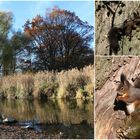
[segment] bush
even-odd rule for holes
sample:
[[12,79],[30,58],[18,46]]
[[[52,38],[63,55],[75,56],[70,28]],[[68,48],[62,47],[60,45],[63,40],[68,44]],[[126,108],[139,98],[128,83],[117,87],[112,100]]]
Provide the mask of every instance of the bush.
[[40,88],[40,89],[39,93],[40,91],[39,95],[40,93],[40,98],[55,98],[57,93],[57,90],[59,86],[58,83],[47,83],[49,84],[45,83],[47,84],[44,83]]
[[87,85],[88,81],[89,81],[89,77],[84,75],[79,75],[76,79],[76,85],[79,89],[80,88],[84,89],[84,86]]
[[75,83],[72,83],[68,84],[67,88],[66,86],[67,98],[75,98],[76,96],[77,87]]

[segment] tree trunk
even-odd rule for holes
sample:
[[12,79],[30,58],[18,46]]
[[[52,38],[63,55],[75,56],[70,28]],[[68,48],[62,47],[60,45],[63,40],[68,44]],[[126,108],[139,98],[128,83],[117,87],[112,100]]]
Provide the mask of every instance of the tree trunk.
[[[95,21],[96,29],[95,27],[96,36],[95,40],[96,48],[95,53],[98,55],[109,55],[109,51],[110,45],[108,39],[108,34],[112,26],[112,21],[114,25],[114,27],[122,27],[125,20],[133,18],[133,13],[138,11],[139,13],[139,9],[140,1],[124,1],[122,2],[126,5],[122,8],[122,12],[123,13],[119,14],[120,10],[119,7],[117,10],[114,19],[112,14],[108,15],[109,11],[106,7],[105,5],[104,9],[102,4],[103,2],[99,0],[97,0],[95,3]],[[140,34],[139,25],[137,29],[132,31],[132,34],[131,41],[130,41],[128,36],[123,36],[123,38],[119,42],[120,50],[118,51],[118,55],[122,55],[122,51],[123,51],[123,55],[140,55],[140,49],[139,44],[140,40]],[[117,9],[116,8],[116,5],[110,5],[113,10]],[[99,8],[100,5],[100,10],[98,10]]]
[[[120,81],[120,77],[121,73],[124,73],[131,84],[132,83],[140,73],[140,59],[137,57],[119,57],[115,58],[100,57],[96,57],[96,74],[97,76],[96,81],[95,108],[95,130],[96,136],[94,136],[98,139],[114,139],[118,137],[118,134],[121,128],[123,127],[124,121],[126,118],[124,111],[114,111],[114,102],[117,94],[116,89],[118,86],[118,81]],[[102,79],[101,79],[104,75],[106,76],[103,81]],[[106,64],[107,63],[111,65],[108,68]],[[105,65],[102,65],[102,61],[103,63]],[[100,83],[102,84],[97,84]]]

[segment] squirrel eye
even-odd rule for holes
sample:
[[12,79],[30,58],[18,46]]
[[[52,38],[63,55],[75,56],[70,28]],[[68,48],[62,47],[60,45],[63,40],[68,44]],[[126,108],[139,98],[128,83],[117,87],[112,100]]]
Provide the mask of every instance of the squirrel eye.
[[121,87],[121,90],[124,90],[124,87]]

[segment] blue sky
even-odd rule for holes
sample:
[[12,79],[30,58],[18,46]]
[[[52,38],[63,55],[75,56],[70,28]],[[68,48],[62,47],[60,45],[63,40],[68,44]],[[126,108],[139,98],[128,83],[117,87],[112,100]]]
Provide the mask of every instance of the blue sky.
[[80,17],[83,21],[87,21],[89,24],[94,26],[94,2],[92,1],[2,1],[0,0],[0,10],[3,11],[11,11],[14,15],[14,22],[13,26],[15,30],[22,29],[23,29],[22,27],[27,19],[31,19],[37,15],[37,14],[41,14],[39,15],[44,16],[47,8],[53,8],[54,6],[58,6],[59,8],[69,10],[73,12],[75,12],[76,15]]

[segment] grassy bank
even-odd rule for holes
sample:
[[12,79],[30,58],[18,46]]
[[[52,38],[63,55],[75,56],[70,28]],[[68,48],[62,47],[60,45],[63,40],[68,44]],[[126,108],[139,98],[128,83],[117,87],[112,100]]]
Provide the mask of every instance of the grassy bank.
[[52,72],[39,72],[35,74],[31,73],[21,74],[14,74],[16,75],[2,77],[0,81],[0,98],[50,98],[74,98],[89,99],[93,99],[93,83],[94,79],[93,74],[93,66],[88,66],[80,70],[76,69],[68,70],[70,71]]

